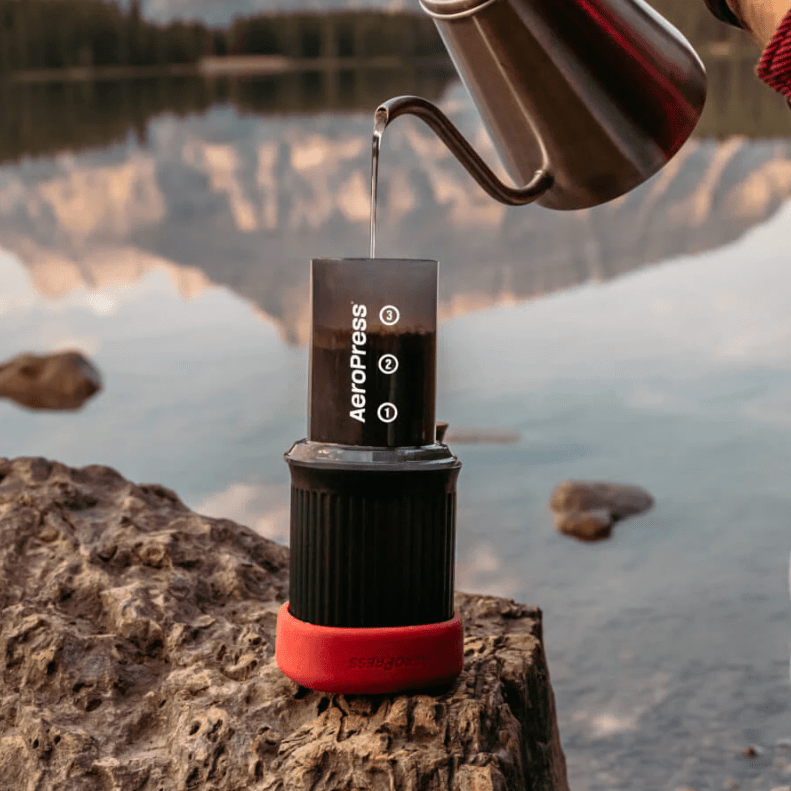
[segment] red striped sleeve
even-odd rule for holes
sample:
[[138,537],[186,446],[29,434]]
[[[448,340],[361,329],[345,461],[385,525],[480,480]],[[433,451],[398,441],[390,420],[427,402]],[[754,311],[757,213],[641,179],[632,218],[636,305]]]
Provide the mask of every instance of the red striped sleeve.
[[764,82],[787,99],[791,100],[791,9],[786,15],[765,49],[757,66],[756,71],[757,76]]

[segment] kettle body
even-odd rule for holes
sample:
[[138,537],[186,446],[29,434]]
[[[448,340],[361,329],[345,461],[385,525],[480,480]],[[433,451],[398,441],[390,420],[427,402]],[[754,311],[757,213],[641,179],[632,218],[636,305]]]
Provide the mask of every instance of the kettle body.
[[535,201],[549,208],[566,210],[590,207],[623,195],[660,170],[691,134],[701,114],[706,98],[706,75],[702,62],[682,34],[642,0],[419,0],[423,9],[431,15],[461,78],[472,97],[508,172],[517,183],[526,184],[539,172],[550,174],[552,183]]

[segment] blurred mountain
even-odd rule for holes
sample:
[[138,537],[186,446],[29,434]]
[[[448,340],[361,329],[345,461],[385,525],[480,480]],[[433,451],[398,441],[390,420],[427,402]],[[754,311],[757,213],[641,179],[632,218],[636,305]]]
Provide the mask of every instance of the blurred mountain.
[[[266,13],[305,10],[320,12],[344,9],[380,9],[419,12],[419,0],[142,0],[141,4],[145,15],[151,19],[169,21],[175,18],[198,19],[214,25],[224,25],[235,17]],[[679,26],[689,29],[702,26],[713,29],[719,24],[709,13],[701,2],[690,2],[686,0],[650,0],[650,4]],[[121,5],[128,6],[130,0],[119,0]]]
[[[403,10],[417,12],[419,8],[418,0],[142,0],[143,12],[148,18],[158,21],[170,21],[177,18],[191,20],[199,20],[214,26],[224,26],[237,17],[266,13],[308,10],[319,12],[347,9],[381,9],[397,11]],[[129,0],[124,0],[121,5],[128,5]]]
[[[169,21],[177,18],[201,20],[213,25],[224,25],[236,17],[275,12],[280,13],[304,10],[319,12],[354,9],[375,9],[418,13],[420,9],[419,0],[139,0],[144,15],[154,20]],[[689,37],[695,39],[702,35],[709,37],[713,36],[730,40],[744,38],[743,34],[733,35],[729,28],[716,20],[707,10],[703,2],[691,2],[687,0],[649,0],[649,4],[664,15]],[[121,6],[128,7],[132,0],[117,0]]]

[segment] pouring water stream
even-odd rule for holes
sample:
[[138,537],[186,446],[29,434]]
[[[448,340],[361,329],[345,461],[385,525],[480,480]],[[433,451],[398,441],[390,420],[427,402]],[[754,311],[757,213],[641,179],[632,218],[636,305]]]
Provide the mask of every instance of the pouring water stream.
[[376,238],[376,223],[378,188],[378,176],[379,154],[382,136],[388,120],[387,113],[378,109],[374,116],[374,126],[372,140],[371,192],[370,225],[370,258],[375,258]]

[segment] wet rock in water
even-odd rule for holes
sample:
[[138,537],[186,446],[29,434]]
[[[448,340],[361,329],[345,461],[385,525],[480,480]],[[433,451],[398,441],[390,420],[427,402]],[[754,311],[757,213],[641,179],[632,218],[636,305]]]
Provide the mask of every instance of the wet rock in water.
[[76,410],[101,389],[101,375],[95,366],[79,352],[67,351],[42,356],[30,354],[24,354],[0,365],[0,395],[30,409],[41,410]]
[[433,788],[486,791],[532,788],[550,791],[568,791],[542,642],[540,610],[493,597],[457,594],[456,603],[465,624],[464,673],[450,689],[408,695],[346,696],[307,691],[280,674],[273,657],[277,611],[288,589],[288,550],[228,520],[207,518],[190,511],[173,492],[159,485],[134,485],[107,467],[74,469],[42,459],[0,460],[0,670],[0,776],[3,788],[145,791],[193,789],[271,791]]
[[653,506],[654,501],[651,495],[641,487],[635,485],[577,481],[565,481],[557,486],[551,497],[550,506],[555,512],[607,510],[616,520],[645,512]]
[[596,541],[605,539],[610,537],[613,525],[619,520],[642,513],[650,509],[654,503],[653,497],[645,490],[635,485],[577,481],[565,481],[558,485],[551,496],[549,505],[554,514],[554,525],[559,531],[585,541]]
[[485,429],[454,429],[449,431],[449,424],[443,420],[436,423],[436,441],[445,444],[514,444],[519,442],[521,438],[520,432]]
[[588,511],[573,511],[556,513],[553,517],[555,527],[559,532],[587,541],[596,541],[605,539],[610,537],[614,521],[610,512],[603,509]]
[[447,432],[445,440],[446,444],[515,444],[519,442],[521,438],[520,432],[480,429],[452,429]]

